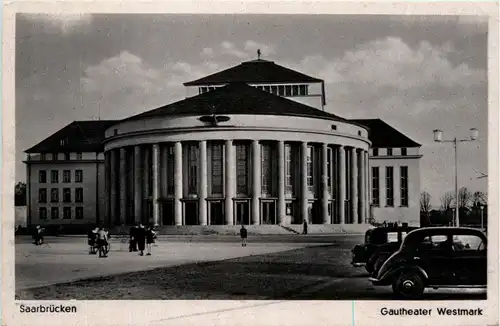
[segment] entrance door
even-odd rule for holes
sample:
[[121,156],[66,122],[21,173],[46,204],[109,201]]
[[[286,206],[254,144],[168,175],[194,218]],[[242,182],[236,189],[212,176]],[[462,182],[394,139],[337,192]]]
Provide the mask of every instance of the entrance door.
[[244,201],[246,202],[235,202],[236,206],[235,208],[236,218],[236,224],[239,225],[248,225],[250,224],[249,213],[249,206],[248,202]]
[[162,225],[175,225],[174,206],[174,205],[173,201],[169,201],[162,204]]
[[276,224],[276,205],[274,201],[263,201],[262,204],[262,215],[261,213],[262,219],[262,224]]
[[215,201],[209,203],[210,209],[210,217],[209,221],[210,225],[224,225],[224,205],[222,201]]
[[197,202],[185,202],[184,205],[184,213],[185,225],[198,225],[198,207]]

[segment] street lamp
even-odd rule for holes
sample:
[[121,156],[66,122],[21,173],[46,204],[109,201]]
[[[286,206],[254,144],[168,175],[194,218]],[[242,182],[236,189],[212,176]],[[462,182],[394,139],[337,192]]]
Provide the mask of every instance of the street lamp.
[[478,130],[475,128],[470,128],[470,138],[466,139],[457,139],[456,137],[452,140],[442,140],[442,134],[443,134],[442,130],[437,129],[433,131],[434,135],[434,141],[442,143],[453,143],[455,151],[455,203],[456,207],[455,212],[455,221],[457,228],[459,225],[459,219],[458,196],[458,158],[457,154],[458,148],[458,144],[462,142],[466,142],[473,141],[477,139],[479,134]]

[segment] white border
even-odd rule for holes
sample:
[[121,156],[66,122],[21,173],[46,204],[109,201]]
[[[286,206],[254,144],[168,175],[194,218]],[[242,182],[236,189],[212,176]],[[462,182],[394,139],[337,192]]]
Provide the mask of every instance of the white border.
[[[366,3],[356,1],[342,2],[317,1],[313,2],[299,1],[172,1],[47,1],[41,2],[21,1],[6,3],[4,8],[3,53],[3,136],[2,202],[3,212],[2,243],[2,318],[5,325],[34,325],[38,324],[59,325],[191,325],[195,324],[242,325],[353,325],[429,325],[433,324],[450,325],[498,325],[498,319],[498,191],[499,178],[498,169],[498,132],[499,128],[498,105],[498,4],[494,2],[431,2],[427,3],[382,1]],[[13,194],[15,155],[15,69],[15,12],[78,13],[82,12],[103,13],[198,13],[323,14],[414,14],[484,15],[489,16],[489,49],[488,56],[489,78],[489,114],[488,135],[489,153],[488,164],[489,186],[488,190],[489,198],[489,272],[488,301],[454,302],[445,301],[419,302],[359,301],[354,304],[355,313],[354,320],[351,314],[353,301],[287,301],[283,302],[199,301],[69,301],[63,303],[74,304],[78,307],[78,314],[56,315],[44,314],[36,315],[18,314],[19,309],[14,300],[14,215]],[[448,317],[439,317],[435,314],[431,317],[381,317],[379,312],[382,307],[396,308],[401,306],[415,308],[432,308],[438,306],[483,308],[487,316],[470,318],[462,316]],[[44,303],[58,303],[58,301],[49,301]]]

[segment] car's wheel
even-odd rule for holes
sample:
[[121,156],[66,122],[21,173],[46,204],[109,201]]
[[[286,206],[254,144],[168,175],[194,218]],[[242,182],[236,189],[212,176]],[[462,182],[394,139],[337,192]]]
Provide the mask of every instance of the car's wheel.
[[424,282],[422,278],[418,273],[414,272],[406,272],[401,274],[398,278],[395,279],[392,285],[393,292],[398,296],[404,298],[408,299],[412,299],[420,297],[423,293],[425,289]]

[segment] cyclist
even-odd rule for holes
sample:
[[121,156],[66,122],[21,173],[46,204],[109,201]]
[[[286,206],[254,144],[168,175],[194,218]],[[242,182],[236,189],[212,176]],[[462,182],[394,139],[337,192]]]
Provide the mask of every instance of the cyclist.
[[99,227],[99,231],[97,233],[97,241],[99,254],[99,258],[105,258],[107,257],[107,253],[106,250],[101,250],[102,247],[106,247],[108,244],[108,232],[104,230],[104,228],[103,227]]

